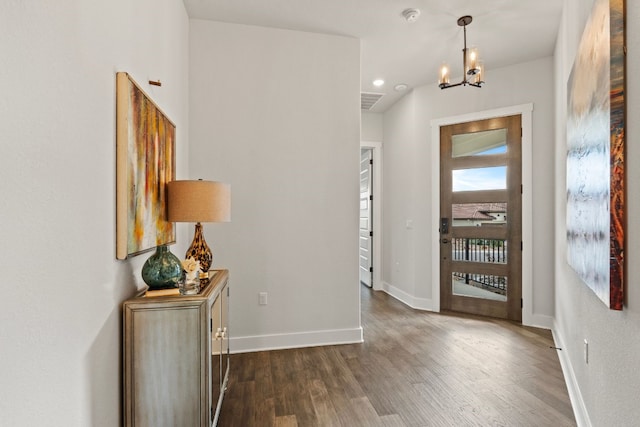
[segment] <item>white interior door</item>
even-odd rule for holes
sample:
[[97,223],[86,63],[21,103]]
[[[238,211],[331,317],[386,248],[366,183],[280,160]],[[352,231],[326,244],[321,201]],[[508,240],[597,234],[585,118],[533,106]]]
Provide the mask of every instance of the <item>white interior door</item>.
[[359,251],[360,257],[359,266],[361,283],[372,288],[372,276],[373,272],[372,263],[372,250],[373,246],[372,241],[373,237],[372,226],[372,205],[373,201],[372,192],[372,156],[373,150],[369,148],[361,148],[360,178],[360,224]]

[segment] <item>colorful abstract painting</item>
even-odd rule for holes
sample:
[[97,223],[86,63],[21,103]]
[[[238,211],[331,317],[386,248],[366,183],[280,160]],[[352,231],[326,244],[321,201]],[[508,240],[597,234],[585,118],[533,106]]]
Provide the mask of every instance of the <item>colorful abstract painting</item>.
[[175,225],[167,221],[166,213],[167,183],[175,179],[175,126],[130,77],[127,73],[121,72],[117,74],[117,175],[116,226],[117,230],[116,257],[122,259],[150,250],[157,246],[175,242]]
[[609,308],[619,310],[623,308],[625,229],[625,120],[624,77],[625,73],[624,36],[624,0],[596,0],[582,36],[568,84],[567,141],[567,228],[568,262],[581,278]]

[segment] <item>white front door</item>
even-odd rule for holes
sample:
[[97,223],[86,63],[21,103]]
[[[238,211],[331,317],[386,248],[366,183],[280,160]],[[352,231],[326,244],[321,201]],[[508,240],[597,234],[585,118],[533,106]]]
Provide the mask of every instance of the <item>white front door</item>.
[[373,150],[369,148],[361,148],[360,178],[360,227],[359,248],[360,259],[359,263],[360,279],[361,283],[372,288],[372,238],[372,205],[373,201],[372,194],[372,156]]

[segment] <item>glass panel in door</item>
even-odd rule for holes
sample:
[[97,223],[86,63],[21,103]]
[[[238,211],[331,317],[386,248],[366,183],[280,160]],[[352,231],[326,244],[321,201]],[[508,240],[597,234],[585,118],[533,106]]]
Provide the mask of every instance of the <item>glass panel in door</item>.
[[455,227],[506,227],[508,219],[507,203],[503,202],[495,203],[456,203],[452,204],[452,226]]
[[507,277],[483,274],[466,273],[452,272],[452,291],[454,295],[493,300],[507,302]]
[[451,240],[452,254],[452,260],[461,262],[463,261],[480,263],[503,264],[507,264],[507,251],[508,241],[503,239],[464,238],[455,238]]
[[496,166],[494,167],[488,167],[468,169],[462,169],[452,170],[452,192],[467,191],[477,191],[490,190],[507,189],[507,166]]
[[452,157],[476,156],[480,156],[498,154],[503,154],[507,152],[507,129],[503,128],[485,131],[457,134],[452,136]]

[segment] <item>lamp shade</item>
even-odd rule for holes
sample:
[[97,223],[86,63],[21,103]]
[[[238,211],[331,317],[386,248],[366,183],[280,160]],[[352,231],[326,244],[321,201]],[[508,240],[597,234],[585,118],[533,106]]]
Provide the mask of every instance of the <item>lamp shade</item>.
[[224,183],[212,181],[196,180],[180,180],[168,182],[168,221],[173,222],[230,222],[230,186]]

